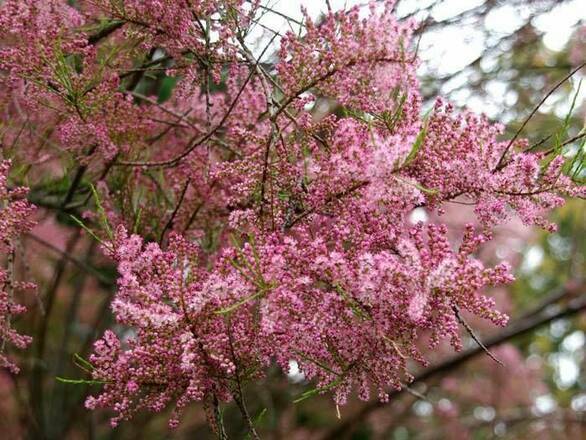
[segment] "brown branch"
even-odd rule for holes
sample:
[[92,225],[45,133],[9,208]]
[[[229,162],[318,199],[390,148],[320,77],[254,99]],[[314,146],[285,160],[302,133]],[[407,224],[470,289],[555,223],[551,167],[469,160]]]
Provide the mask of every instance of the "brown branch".
[[160,235],[159,244],[162,244],[166,233],[173,225],[176,216],[182,204],[191,180],[187,180],[180,195],[179,199],[169,219],[165,225]]
[[259,217],[261,222],[261,225],[264,226],[263,216],[264,212],[265,197],[266,185],[266,181],[268,177],[269,160],[270,152],[272,146],[275,141],[279,136],[281,132],[277,127],[275,122],[273,122],[271,132],[267,143],[264,151],[263,168],[261,180],[260,207]]
[[478,345],[479,347],[483,349],[488,356],[498,364],[504,367],[504,363],[501,361],[494,355],[487,348],[476,334],[472,327],[467,322],[462,315],[458,306],[454,304],[453,309],[457,319],[461,325],[465,328],[468,333],[472,338]]
[[72,253],[81,236],[81,229],[76,229],[67,242],[66,247],[66,251],[56,264],[52,279],[45,293],[45,313],[38,326],[34,339],[36,346],[34,352],[34,361],[29,384],[34,417],[40,422],[39,431],[36,435],[42,437],[45,432],[46,425],[44,395],[44,377],[46,373],[46,368],[43,360],[45,353],[49,323],[55,300],[58,289],[64,276],[68,260],[65,256]]
[[[192,121],[188,119],[186,114],[182,114],[167,108],[156,100],[137,92],[129,89],[126,93],[140,100],[147,102],[152,105],[158,107],[162,111],[174,117],[179,121],[184,121],[187,125],[189,127],[195,130],[199,131],[199,127],[196,126]],[[156,120],[156,122],[178,124],[167,121]]]
[[260,62],[260,61],[276,37],[274,36],[265,47],[259,56],[256,62],[256,66],[251,67],[249,74],[240,88],[237,94],[219,123],[200,138],[196,135],[189,141],[188,146],[183,152],[171,159],[156,162],[134,161],[119,161],[114,165],[121,166],[157,167],[175,166],[180,161],[191,153],[194,149],[208,140],[222,127],[234,109],[246,87],[256,72],[256,68]]
[[232,334],[230,327],[232,322],[228,319],[227,328],[230,349],[235,368],[234,377],[235,375],[236,388],[235,392],[232,393],[234,400],[241,413],[241,414],[247,425],[250,436],[256,440],[261,440],[255,428],[249,412],[246,403],[242,388],[239,367],[239,361],[235,352]]
[[577,135],[572,137],[573,138],[568,139],[558,146],[556,147],[552,147],[544,152],[545,153],[542,154],[547,155],[551,154],[558,149],[568,145],[572,143],[585,137],[586,137],[586,131],[581,133]]
[[[185,234],[195,220],[195,219],[199,212],[205,204],[206,201],[205,196],[195,207],[186,224],[184,228],[183,229],[183,234]],[[212,191],[216,185],[217,181],[212,181],[212,182],[209,186],[209,190]]]
[[[264,5],[260,4],[257,4],[259,8],[272,13],[283,18],[288,21],[290,21],[302,27],[305,27],[304,23],[289,16],[281,12]],[[248,3],[255,4],[253,0]]]
[[[334,194],[326,198],[322,207],[327,205],[333,201],[341,199],[366,186],[371,182],[367,180],[365,181],[360,181],[354,184],[345,190]],[[284,226],[285,229],[289,229],[297,223],[302,220],[306,217],[316,212],[320,207],[313,207],[306,210],[293,219],[286,223]]]
[[105,26],[101,29],[95,33],[88,36],[88,43],[91,45],[95,45],[101,40],[108,37],[110,35],[125,24],[125,22],[120,20],[121,21],[114,21]]
[[[65,370],[65,361],[71,356],[70,349],[70,343],[73,336],[75,326],[79,324],[79,313],[82,303],[81,299],[84,294],[88,278],[88,272],[83,272],[74,278],[73,283],[73,293],[66,312],[63,326],[64,328],[60,343],[54,371],[55,376],[62,377]],[[54,387],[51,394],[51,399],[49,405],[49,416],[51,420],[59,420],[58,415],[68,411],[67,396],[70,391],[67,387]],[[84,258],[85,261],[90,261],[95,250],[97,242],[92,240]]]
[[[274,121],[293,101],[299,98],[299,96],[308,91],[322,82],[327,80],[337,73],[344,69],[352,67],[359,64],[378,63],[382,63],[386,62],[391,63],[402,63],[407,62],[404,60],[399,60],[392,58],[383,58],[385,57],[372,60],[368,59],[362,60],[353,60],[341,66],[333,68],[323,75],[313,80],[288,97],[271,117]],[[407,63],[412,63],[416,60],[408,60]]]
[[112,280],[106,277],[102,274],[96,269],[84,261],[77,258],[63,250],[60,249],[52,244],[37,236],[31,233],[27,233],[25,237],[29,238],[54,252],[59,254],[63,258],[68,261],[74,264],[80,269],[85,272],[91,275],[95,278],[100,282],[106,284],[112,284]]
[[[582,286],[581,296],[571,301],[564,309],[553,311],[545,310],[541,313],[536,314],[532,312],[511,324],[499,334],[486,339],[483,343],[486,348],[494,347],[507,342],[514,338],[530,333],[542,326],[556,320],[572,316],[586,310],[586,296]],[[441,363],[422,372],[414,378],[410,385],[431,379],[442,374],[452,372],[469,360],[484,352],[483,348],[475,347],[462,352]],[[373,401],[363,406],[356,414],[347,418],[340,424],[325,434],[321,439],[325,440],[335,440],[350,432],[363,420],[374,411],[384,407],[385,403],[378,401]],[[399,396],[403,390],[389,392],[390,398]]]
[[[87,170],[88,166],[84,164],[85,165],[80,165],[77,169],[72,182],[67,192],[65,197],[60,206],[61,209],[63,209],[72,201],[75,194],[82,181],[84,175]],[[93,145],[85,155],[86,157],[90,157],[97,149],[97,145]]]

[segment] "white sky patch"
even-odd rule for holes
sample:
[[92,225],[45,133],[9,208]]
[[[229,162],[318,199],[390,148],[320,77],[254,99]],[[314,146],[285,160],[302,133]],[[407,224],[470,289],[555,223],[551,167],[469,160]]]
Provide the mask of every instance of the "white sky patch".
[[504,34],[508,34],[522,26],[529,17],[530,13],[529,8],[522,8],[520,9],[512,5],[503,4],[503,6],[495,8],[485,17],[485,26],[491,31]]
[[419,222],[427,222],[428,218],[429,218],[427,212],[422,208],[416,208],[410,213],[409,218],[410,223],[415,224]]
[[[586,99],[586,82],[573,79],[570,83],[572,86],[572,91],[570,95],[571,99],[561,99],[555,100],[555,105],[553,106],[554,114],[561,119],[565,118],[571,111],[575,112]],[[575,98],[575,102],[576,101],[574,109],[572,109],[572,103]]]
[[413,406],[413,410],[417,416],[423,417],[427,417],[431,415],[433,412],[433,405],[430,403],[426,401],[418,400]]
[[474,409],[473,413],[475,418],[482,421],[488,422],[493,421],[496,415],[496,412],[494,408],[490,406],[482,407],[484,406],[479,406]]
[[453,404],[452,403],[449,399],[445,398],[441,398],[438,403],[438,406],[440,410],[444,411],[448,411],[452,409],[453,408]]
[[506,258],[510,255],[510,251],[508,247],[506,246],[498,246],[496,250],[496,254],[497,258],[501,259],[505,259]]
[[570,323],[566,320],[559,320],[552,322],[550,325],[550,330],[549,328],[551,335],[555,338],[560,338],[568,331]]
[[507,430],[507,425],[503,422],[499,422],[495,424],[494,429],[494,434],[500,437],[504,436],[506,434]]
[[565,353],[554,353],[549,356],[549,361],[555,370],[554,379],[557,385],[561,388],[568,388],[575,384],[579,376],[580,370],[575,358],[571,354]]
[[549,279],[545,276],[538,273],[533,273],[529,280],[529,284],[533,290],[541,290],[545,287],[547,282]]
[[583,331],[577,330],[572,333],[564,338],[562,345],[563,349],[569,352],[575,352],[579,350],[584,349],[585,340],[585,336]]
[[470,26],[463,26],[459,28],[451,27],[447,27],[440,30],[425,33],[421,39],[419,47],[419,54],[424,62],[421,67],[420,73],[435,72],[439,75],[443,76],[455,71],[461,70],[478,57],[482,52],[484,45],[482,34],[478,31],[478,27]]
[[304,381],[305,379],[305,375],[300,371],[298,363],[294,360],[290,360],[289,363],[289,370],[287,374],[287,376],[291,382],[295,383],[299,383]]
[[526,272],[531,272],[538,268],[541,264],[543,260],[544,256],[544,252],[541,246],[535,245],[529,248],[526,253],[524,257],[523,261],[521,265],[521,271]]
[[536,398],[535,401],[533,410],[537,415],[547,414],[552,412],[557,408],[557,403],[553,397],[549,394],[545,394]]
[[583,0],[574,0],[555,7],[551,12],[542,15],[536,18],[533,24],[541,31],[545,33],[544,38],[544,43],[550,50],[558,51],[564,48],[568,41],[574,27],[580,20],[586,20],[586,6]]
[[401,1],[396,9],[397,14],[400,16],[405,16],[413,13],[417,9],[425,8],[430,6],[433,2],[433,0],[413,0],[409,1]]
[[582,411],[582,412],[586,411],[586,393],[582,393],[584,394],[579,394],[573,397],[571,403],[571,408],[575,411]]
[[[419,54],[423,62],[420,68],[420,73],[435,73],[442,75],[458,71],[482,54],[484,48],[490,43],[482,31],[482,26],[473,20],[465,20],[456,26],[449,26],[425,33],[420,41]],[[556,7],[550,12],[539,15],[532,23],[545,34],[545,45],[552,50],[559,50],[563,48],[580,20],[586,20],[586,8],[583,0],[573,0]],[[484,24],[491,33],[493,38],[511,34],[521,26],[530,15],[531,6],[517,8],[506,4],[495,8],[486,16]],[[300,26],[270,11],[262,11],[262,16],[247,39],[248,43],[255,48],[254,52],[257,56],[272,35],[265,27],[283,34],[291,30],[299,34]],[[301,7],[305,8],[313,19],[328,10],[325,0],[263,0],[262,4],[297,21],[302,21]],[[486,0],[445,0],[433,8],[431,15],[436,20],[445,20],[483,4]],[[402,16],[409,14],[418,8],[424,8],[433,2],[430,0],[405,0],[398,6],[397,15]],[[367,3],[362,0],[329,0],[334,11]],[[486,103],[476,102],[470,108],[475,111],[482,111],[490,116],[494,109],[486,109]],[[273,42],[273,49],[278,49],[279,37]],[[415,18],[422,21],[428,16],[424,14]],[[364,7],[362,11],[367,14],[368,8]],[[270,55],[270,49],[264,58]],[[513,100],[509,96],[508,103]]]
[[440,3],[433,8],[432,15],[434,19],[438,21],[448,19],[453,16],[463,13],[483,4],[485,0],[469,0],[465,1],[457,0],[447,0]]

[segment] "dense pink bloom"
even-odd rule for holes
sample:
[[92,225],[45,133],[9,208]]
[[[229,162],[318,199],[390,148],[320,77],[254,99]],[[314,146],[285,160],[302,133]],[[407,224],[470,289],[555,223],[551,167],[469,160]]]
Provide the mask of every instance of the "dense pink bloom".
[[[206,204],[229,213],[223,220],[246,243],[234,247],[227,241],[211,259],[201,248],[174,234],[165,250],[119,228],[109,250],[120,270],[119,290],[112,307],[119,322],[134,330],[120,339],[110,332],[96,344],[94,379],[105,382],[103,393],[88,400],[88,407],[112,407],[119,413],[114,424],[144,407],[157,411],[172,403],[178,412],[189,402],[213,395],[224,400],[232,399],[234,377],[245,381],[260,376],[273,359],[286,371],[294,358],[307,378],[315,381],[321,392],[332,391],[336,402],[343,404],[353,389],[365,400],[374,392],[384,401],[389,390],[408,380],[407,359],[426,362],[418,347],[421,339],[430,336],[430,348],[446,337],[460,349],[460,330],[454,306],[504,326],[507,317],[494,310],[494,301],[481,293],[483,288],[512,281],[506,262],[489,269],[472,255],[489,238],[488,229],[515,211],[528,223],[546,225],[542,213],[562,202],[558,194],[578,191],[568,179],[559,175],[559,158],[541,172],[537,155],[510,152],[502,169],[496,169],[507,143],[496,140],[502,130],[477,115],[455,115],[449,105],[439,102],[427,121],[421,122],[414,58],[399,45],[408,40],[411,25],[398,25],[388,12],[361,21],[356,10],[329,16],[319,26],[310,22],[303,40],[289,33],[281,42],[279,72],[285,94],[304,92],[317,80],[312,97],[291,103],[299,112],[294,129],[282,113],[274,119],[282,140],[274,143],[269,177],[263,163],[276,127],[253,117],[267,111],[261,88],[268,84],[256,81],[245,86],[240,108],[248,112],[228,120],[224,141],[238,146],[240,156],[229,160],[219,154],[208,164],[215,187]],[[461,196],[471,198],[477,205],[477,216],[488,232],[477,236],[469,225],[458,249],[448,241],[445,225],[406,227],[408,214],[416,207],[441,208],[442,202]],[[323,95],[336,99],[340,104],[374,114],[374,120],[351,116],[313,120],[307,105]],[[227,83],[237,94],[244,77],[234,68],[235,81]],[[214,120],[230,104],[214,100]],[[194,165],[210,160],[193,153]],[[200,181],[195,165],[186,172]]]
[[19,371],[18,367],[6,357],[5,351],[10,344],[23,350],[30,342],[32,338],[19,334],[12,326],[11,319],[25,311],[24,307],[14,301],[14,291],[33,288],[33,284],[20,281],[14,279],[13,267],[16,242],[20,235],[32,228],[33,224],[30,218],[34,208],[29,202],[24,199],[29,189],[22,187],[10,189],[7,184],[7,176],[11,161],[1,161],[0,166],[0,252],[6,259],[0,267],[0,367],[7,368],[15,373]]
[[[460,350],[460,325],[455,311],[462,310],[503,327],[508,318],[497,311],[485,288],[513,281],[506,261],[487,267],[476,253],[497,225],[516,214],[525,224],[553,228],[545,216],[568,196],[585,196],[585,190],[563,173],[565,157],[525,152],[526,141],[501,141],[502,127],[469,112],[458,113],[440,99],[427,117],[423,117],[411,36],[416,24],[398,22],[392,13],[393,1],[371,6],[365,19],[358,8],[328,14],[318,23],[306,16],[302,36],[289,32],[280,40],[279,59],[271,68],[257,62],[245,43],[244,32],[256,17],[258,3],[235,0],[188,2],[164,1],[83,1],[79,11],[58,0],[47,1],[3,1],[0,17],[2,83],[15,87],[15,98],[33,117],[25,122],[48,132],[47,138],[89,167],[96,185],[96,212],[84,213],[103,240],[103,250],[118,266],[117,292],[110,306],[119,325],[96,342],[90,359],[93,379],[104,386],[85,406],[115,410],[114,425],[143,409],[158,411],[174,406],[171,426],[177,425],[182,410],[193,401],[237,399],[239,383],[260,378],[273,362],[286,371],[292,359],[321,392],[331,392],[337,404],[344,404],[354,390],[362,400],[374,394],[382,400],[409,380],[408,361],[427,362],[423,347],[433,351],[443,338]],[[455,199],[474,204],[477,226],[457,224],[451,231],[441,221],[412,225],[408,219],[417,207],[439,214]],[[139,83],[148,93],[149,81],[178,80],[175,92],[167,101],[139,93]],[[92,39],[87,27],[106,17],[118,27],[101,39]],[[2,110],[14,120],[24,123],[20,110],[4,98]],[[15,203],[11,211],[23,218],[30,208]],[[157,68],[147,82],[139,73],[151,67]],[[20,311],[11,302],[4,315]],[[18,346],[27,341],[11,338]]]

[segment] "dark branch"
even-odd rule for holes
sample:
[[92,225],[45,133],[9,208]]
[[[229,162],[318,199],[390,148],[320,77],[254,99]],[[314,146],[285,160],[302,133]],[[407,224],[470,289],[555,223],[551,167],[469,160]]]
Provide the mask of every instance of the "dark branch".
[[[532,311],[524,317],[511,324],[499,334],[486,339],[483,343],[487,349],[507,342],[514,338],[533,332],[538,328],[553,321],[571,316],[586,310],[586,295],[582,288],[581,294],[564,308],[553,311],[546,309],[542,312],[536,314]],[[410,385],[428,380],[446,373],[452,372],[469,360],[484,352],[483,348],[479,346],[462,352],[445,361],[422,372],[414,378]],[[326,433],[322,440],[332,440],[341,438],[353,429],[372,412],[383,407],[386,404],[379,401],[374,401],[365,405],[354,415],[346,419],[334,429]],[[393,391],[389,394],[391,398],[399,396],[404,390]]]

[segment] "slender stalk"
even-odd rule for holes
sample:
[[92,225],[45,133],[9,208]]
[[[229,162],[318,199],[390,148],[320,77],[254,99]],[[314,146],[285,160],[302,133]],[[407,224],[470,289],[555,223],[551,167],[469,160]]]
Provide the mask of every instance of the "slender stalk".
[[[221,129],[236,106],[247,85],[250,81],[256,72],[256,66],[252,67],[249,74],[243,83],[231,104],[218,124],[201,137],[198,135],[194,136],[188,143],[189,146],[180,154],[170,159],[156,162],[134,161],[119,161],[114,165],[121,166],[157,167],[167,167],[177,165],[181,160],[187,156],[199,146],[213,137],[218,130]],[[256,64],[258,64],[276,37],[275,35],[265,47],[259,56]]]
[[[65,272],[66,267],[69,259],[64,256],[62,256],[57,263],[54,272],[53,278],[45,292],[44,299],[45,303],[44,305],[45,313],[41,318],[35,337],[36,346],[34,351],[35,359],[30,378],[30,397],[34,416],[38,424],[38,431],[35,435],[39,438],[45,438],[46,434],[46,423],[44,403],[44,379],[47,368],[45,364],[45,352],[47,340],[47,333],[57,293]],[[77,228],[67,242],[64,254],[68,254],[72,253],[81,236],[81,230]]]
[[551,88],[545,96],[544,96],[527,117],[511,139],[510,140],[502,154],[493,172],[499,171],[503,166],[504,161],[508,152],[523,130],[527,124],[533,117],[539,109],[552,94],[568,80],[575,74],[585,66],[586,66],[586,61],[574,69]]
[[454,312],[458,321],[466,330],[473,340],[477,343],[479,347],[483,349],[488,356],[498,364],[501,366],[504,366],[504,363],[500,360],[492,353],[487,348],[476,334],[472,327],[467,322],[462,315],[460,310],[458,306],[454,304],[453,307]]
[[256,440],[261,440],[255,428],[249,412],[247,408],[245,399],[242,388],[239,367],[239,362],[235,352],[232,334],[230,327],[230,320],[228,320],[228,327],[227,331],[231,353],[235,368],[234,376],[236,384],[236,389],[232,394],[235,402],[240,411],[243,418],[247,425],[251,437]]

